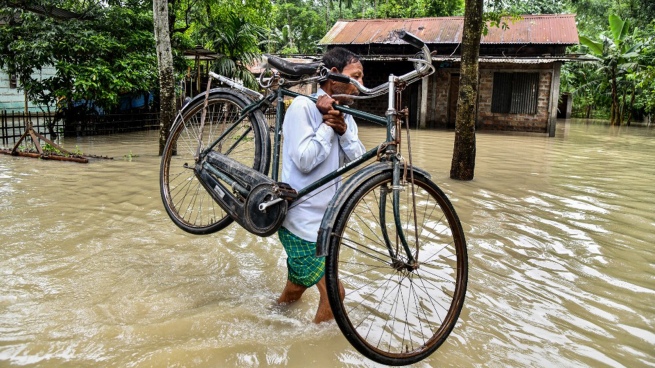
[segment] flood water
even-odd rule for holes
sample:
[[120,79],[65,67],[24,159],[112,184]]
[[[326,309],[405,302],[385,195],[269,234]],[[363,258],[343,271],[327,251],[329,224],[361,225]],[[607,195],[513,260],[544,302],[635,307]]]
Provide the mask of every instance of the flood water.
[[[157,131],[108,136],[64,139],[64,146],[90,154],[114,156],[114,160],[92,160],[89,165],[0,156],[0,366],[73,367],[267,367],[378,367],[351,348],[335,323],[312,325],[319,294],[312,288],[298,304],[282,308],[273,304],[286,279],[285,254],[276,237],[258,238],[232,225],[221,233],[196,237],[176,228],[163,209],[158,186]],[[464,225],[469,254],[469,284],[466,302],[457,326],[442,348],[416,367],[655,367],[655,128],[613,126],[559,122],[556,137],[478,133],[475,179],[467,183],[448,179],[454,132],[414,130],[411,137],[415,164],[431,172],[436,183],[449,195]],[[385,136],[381,128],[362,127],[361,134],[369,148]]]

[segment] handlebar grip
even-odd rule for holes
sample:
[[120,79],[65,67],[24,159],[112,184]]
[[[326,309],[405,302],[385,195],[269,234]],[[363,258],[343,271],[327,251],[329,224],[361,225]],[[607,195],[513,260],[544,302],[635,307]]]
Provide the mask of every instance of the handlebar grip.
[[327,78],[336,81],[344,83],[350,83],[350,77],[347,76],[342,74],[331,72],[330,71],[327,75]]
[[424,42],[420,39],[414,35],[410,33],[403,30],[399,30],[398,33],[399,38],[415,47],[419,49],[422,49],[424,45]]

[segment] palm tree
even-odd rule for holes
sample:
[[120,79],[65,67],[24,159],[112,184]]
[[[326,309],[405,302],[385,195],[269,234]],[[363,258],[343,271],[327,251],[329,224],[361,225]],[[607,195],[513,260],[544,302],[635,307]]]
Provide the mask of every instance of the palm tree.
[[219,54],[219,58],[214,62],[213,67],[214,71],[225,76],[242,81],[245,86],[252,88],[256,88],[257,82],[253,74],[248,70],[247,66],[253,64],[261,55],[259,48],[260,40],[266,39],[266,30],[262,27],[249,22],[241,15],[231,12],[226,15],[224,19],[213,21],[202,31],[203,38],[211,41],[211,48]]
[[276,28],[270,31],[268,40],[270,52],[286,55],[299,53],[297,43],[302,35],[298,30],[292,29],[290,25],[287,24],[282,27],[282,29]]

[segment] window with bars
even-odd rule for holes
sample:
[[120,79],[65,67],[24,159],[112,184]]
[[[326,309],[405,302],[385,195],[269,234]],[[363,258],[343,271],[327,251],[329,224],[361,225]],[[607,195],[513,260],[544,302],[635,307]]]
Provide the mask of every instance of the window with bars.
[[17,82],[16,75],[14,74],[10,74],[9,77],[9,88],[10,88],[14,89],[17,88]]
[[509,73],[495,72],[493,81],[492,104],[492,113],[529,114],[537,114],[537,102],[539,82],[539,73]]

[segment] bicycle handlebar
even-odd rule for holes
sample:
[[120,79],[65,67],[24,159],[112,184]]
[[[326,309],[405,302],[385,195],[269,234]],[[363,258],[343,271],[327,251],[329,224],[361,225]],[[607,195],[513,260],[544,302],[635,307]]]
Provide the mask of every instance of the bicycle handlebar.
[[[416,63],[415,70],[400,76],[396,77],[396,81],[405,82],[412,82],[416,79],[424,77],[430,74],[434,71],[430,51],[426,44],[420,39],[414,35],[403,30],[395,31],[398,37],[409,44],[421,50],[420,55],[422,59],[407,59]],[[378,86],[371,88],[367,88],[363,86],[355,80],[345,75],[331,72],[325,68],[323,77],[345,83],[353,84],[361,93],[369,96],[382,94],[382,91],[386,92],[389,82],[386,82]]]
[[[431,54],[429,49],[423,41],[414,35],[403,30],[395,31],[396,36],[411,45],[421,50],[417,55],[420,59],[409,58],[405,59],[415,63],[415,70],[407,73],[401,76],[394,76],[393,83],[403,82],[412,83],[418,79],[431,74],[434,70],[432,63]],[[361,94],[365,95],[366,97],[359,96],[361,98],[369,98],[374,97],[388,93],[389,81],[372,88],[366,88],[357,81],[343,74],[331,72],[328,68],[322,67],[316,79],[321,80],[329,79],[344,83],[349,83],[355,86]],[[230,86],[250,95],[256,99],[262,99],[263,95],[244,86],[230,79],[209,71],[210,76]],[[311,63],[311,67],[305,66],[299,69],[303,72],[308,72],[314,69],[315,65]],[[289,71],[298,69],[294,66],[284,69],[293,75],[297,75],[297,71]],[[260,84],[263,88],[271,86],[263,82],[263,73],[260,77]],[[278,60],[278,68],[284,67],[282,62]],[[356,99],[358,96],[349,96]]]
[[410,33],[403,30],[397,31],[397,33],[399,38],[413,46],[418,49],[422,49],[425,45],[423,41],[417,37]]

